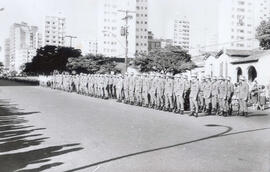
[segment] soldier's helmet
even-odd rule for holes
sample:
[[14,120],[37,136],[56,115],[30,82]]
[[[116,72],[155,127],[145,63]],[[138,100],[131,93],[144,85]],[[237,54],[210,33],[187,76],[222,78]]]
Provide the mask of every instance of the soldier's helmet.
[[221,76],[219,76],[218,80],[223,80],[225,79]]
[[191,78],[196,79],[197,79],[197,75],[193,74],[192,73]]
[[180,74],[176,74],[175,76],[174,74],[174,78],[181,78],[181,75]]

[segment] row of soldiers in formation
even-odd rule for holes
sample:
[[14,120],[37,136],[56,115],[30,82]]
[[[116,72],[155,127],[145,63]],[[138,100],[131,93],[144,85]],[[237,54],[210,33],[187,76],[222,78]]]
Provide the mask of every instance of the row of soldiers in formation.
[[[221,78],[205,76],[200,81],[196,75],[192,75],[190,79],[185,75],[179,74],[175,75],[149,74],[135,74],[132,73],[123,75],[95,74],[90,75],[82,74],[78,75],[60,74],[54,75],[49,79],[44,76],[40,78],[40,85],[49,86],[54,89],[58,89],[70,92],[76,92],[81,94],[106,99],[117,99],[118,102],[122,102],[129,104],[153,108],[161,110],[184,114],[184,110],[190,110],[190,116],[194,116],[198,117],[198,112],[203,112],[209,115],[213,114],[224,116],[232,115],[233,109],[232,99],[237,100],[237,115],[247,116],[248,112],[247,102],[249,95],[249,86],[244,76],[240,77],[240,82],[234,85],[229,77],[226,78],[222,77]],[[185,106],[189,104],[188,108]]]

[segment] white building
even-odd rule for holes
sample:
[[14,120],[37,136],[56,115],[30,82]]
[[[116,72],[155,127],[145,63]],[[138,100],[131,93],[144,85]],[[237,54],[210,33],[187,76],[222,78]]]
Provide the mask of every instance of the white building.
[[246,50],[250,50],[259,47],[258,41],[255,39],[256,29],[259,25],[261,21],[269,18],[270,14],[270,0],[220,0],[218,10],[219,8],[218,21],[218,34],[217,34],[219,46],[216,47],[219,49],[224,48]]
[[88,48],[90,54],[94,54],[94,55],[98,54],[98,45],[97,41],[90,41],[88,42],[88,46],[89,50]]
[[221,76],[226,77],[228,76],[232,78],[232,82],[236,83],[239,79],[239,76],[245,76],[250,83],[256,79],[260,85],[261,84],[266,85],[270,83],[270,75],[269,71],[270,57],[270,51],[260,50],[250,51],[252,50],[238,50],[228,49],[224,51],[210,53],[205,57],[204,72],[205,75],[213,76],[217,76],[217,77]]
[[44,43],[46,45],[61,46],[65,46],[65,37],[66,21],[64,17],[48,16],[46,16],[45,19],[45,31],[44,38],[45,36]]
[[3,63],[5,68],[8,69],[9,69],[10,63],[10,40],[8,37],[6,40],[5,38],[4,51],[4,63]]
[[5,49],[6,50],[5,54],[5,68],[7,68],[11,71],[15,71],[20,72],[21,70],[21,66],[27,62],[31,62],[32,58],[36,55],[36,50],[42,46],[42,39],[41,35],[38,31],[38,27],[36,26],[30,26],[26,23],[22,22],[23,23],[16,23],[11,26],[9,35],[9,39],[6,40]]
[[190,23],[186,16],[183,18],[175,19],[174,22],[174,29],[173,42],[174,46],[180,46],[186,50],[189,50],[190,48]]
[[[126,45],[125,36],[121,35],[126,31],[123,29],[126,25],[126,21],[124,19],[128,13],[128,56],[128,57],[133,58],[136,53],[148,53],[148,0],[99,0],[98,21],[98,54],[102,54],[109,57],[125,57],[125,53]],[[125,10],[131,11],[129,13],[122,12]],[[123,10],[121,12],[118,10]]]
[[94,41],[95,40],[88,41],[90,40],[80,40],[75,42],[78,44],[74,47],[76,47],[76,49],[80,49],[82,51],[82,55],[92,54],[94,55],[98,54],[98,44],[96,40]]

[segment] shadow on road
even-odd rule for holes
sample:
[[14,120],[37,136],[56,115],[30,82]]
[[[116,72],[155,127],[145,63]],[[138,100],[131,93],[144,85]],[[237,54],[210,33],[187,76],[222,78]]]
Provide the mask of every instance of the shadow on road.
[[[51,162],[50,158],[57,156],[63,155],[71,152],[78,151],[83,149],[79,143],[73,144],[69,144],[53,146],[38,149],[33,146],[43,145],[41,144],[50,138],[47,137],[43,137],[43,135],[39,133],[46,128],[37,128],[33,126],[28,124],[29,122],[23,116],[30,115],[35,115],[40,112],[32,112],[26,113],[18,112],[18,109],[17,109],[6,102],[0,99],[0,171],[6,172],[21,171],[36,172],[41,171],[55,167],[64,164],[61,162]],[[22,170],[26,167],[31,164],[35,164],[40,167],[33,169]],[[25,148],[30,148],[26,151],[22,150]]]
[[40,84],[37,82],[26,82],[28,83],[21,81],[16,81],[4,79],[0,79],[0,87],[3,86],[36,86]]
[[264,117],[270,115],[265,113],[266,114],[258,114],[252,113],[254,114],[250,114],[249,113],[248,118],[253,117]]
[[241,131],[232,133],[228,133],[232,131],[232,128],[228,126],[219,125],[213,124],[208,124],[210,125],[206,125],[206,127],[220,127],[225,129],[225,131],[211,136],[198,139],[180,143],[172,145],[156,148],[134,153],[129,154],[117,157],[94,163],[80,167],[65,171],[66,172],[71,172],[78,171],[96,166],[114,161],[140,155],[148,153],[156,152],[157,151],[164,150],[189,144],[215,138],[228,136],[240,134],[253,132],[265,130],[270,130],[270,126],[269,128],[264,128],[251,130]]

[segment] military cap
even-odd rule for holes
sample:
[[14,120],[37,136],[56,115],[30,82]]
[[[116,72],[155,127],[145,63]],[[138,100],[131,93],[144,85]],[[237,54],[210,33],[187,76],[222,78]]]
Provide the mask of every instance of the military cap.
[[192,73],[191,78],[197,78],[197,77],[194,73],[193,75]]

